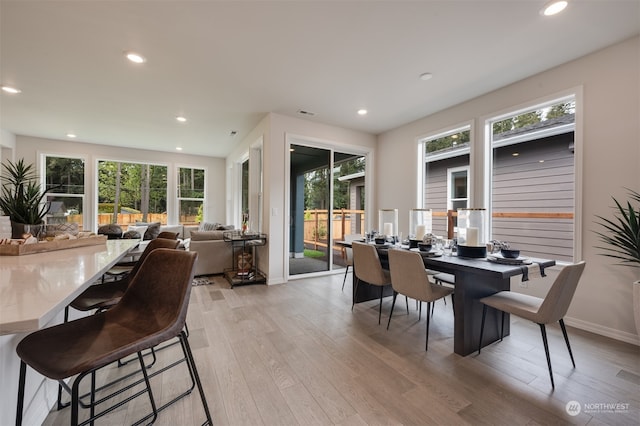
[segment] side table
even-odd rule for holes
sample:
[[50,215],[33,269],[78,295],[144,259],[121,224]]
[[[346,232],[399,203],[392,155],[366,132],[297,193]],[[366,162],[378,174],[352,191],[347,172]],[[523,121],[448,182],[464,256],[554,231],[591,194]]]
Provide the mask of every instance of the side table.
[[258,268],[258,261],[256,247],[266,245],[267,239],[266,234],[258,233],[243,233],[238,230],[223,232],[223,240],[232,243],[232,264],[230,269],[225,272],[225,276],[232,288],[237,285],[266,283],[266,277]]

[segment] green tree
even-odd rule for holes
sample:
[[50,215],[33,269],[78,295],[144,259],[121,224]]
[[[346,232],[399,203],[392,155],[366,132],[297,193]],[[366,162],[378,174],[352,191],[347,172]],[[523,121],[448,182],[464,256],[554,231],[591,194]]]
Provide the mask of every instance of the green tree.
[[528,113],[521,114],[515,117],[514,126],[516,128],[520,128],[528,126],[542,121],[542,113],[543,112],[539,111],[526,112]]
[[493,123],[493,134],[495,135],[512,130],[514,127],[514,120],[513,118],[509,118],[504,120],[503,120]]
[[549,110],[546,115],[546,119],[551,119],[563,116],[569,114],[574,113],[575,109],[575,102],[571,102],[567,103],[564,103],[553,105]]
[[51,193],[83,194],[84,190],[84,160],[77,158],[71,158],[46,156],[46,178],[45,189]]

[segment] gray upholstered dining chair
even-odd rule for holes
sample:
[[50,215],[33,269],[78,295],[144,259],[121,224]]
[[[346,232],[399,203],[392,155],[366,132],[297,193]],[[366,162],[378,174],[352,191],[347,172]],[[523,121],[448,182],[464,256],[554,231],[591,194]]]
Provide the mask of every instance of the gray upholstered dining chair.
[[395,303],[398,294],[402,294],[422,302],[427,302],[427,316],[425,350],[428,350],[429,324],[430,325],[429,313],[432,302],[445,297],[451,294],[453,303],[453,294],[454,290],[450,287],[434,284],[430,282],[420,253],[403,250],[389,250],[389,265],[393,290],[393,300],[388,322],[387,329],[389,329]]
[[352,310],[355,303],[355,297],[360,280],[380,288],[379,325],[381,321],[381,316],[383,293],[384,287],[391,284],[391,277],[389,271],[383,269],[375,246],[369,244],[357,242],[353,242],[352,246],[353,252],[354,273],[356,278],[354,293],[354,299],[352,305]]
[[487,307],[492,307],[502,312],[501,329],[501,341],[503,337],[504,321],[504,312],[518,316],[536,323],[540,326],[552,388],[555,388],[545,325],[558,321],[562,331],[574,369],[575,363],[563,318],[569,307],[581,276],[585,267],[585,260],[575,264],[567,265],[561,270],[544,299],[528,295],[507,291],[501,291],[493,295],[479,299],[483,306],[478,355],[481,350],[485,319]]
[[[343,292],[348,272],[350,267],[353,268],[353,249],[350,247],[344,247],[345,273],[343,279],[342,290]],[[343,237],[345,242],[352,242],[357,239],[362,237],[358,234],[350,234]]]

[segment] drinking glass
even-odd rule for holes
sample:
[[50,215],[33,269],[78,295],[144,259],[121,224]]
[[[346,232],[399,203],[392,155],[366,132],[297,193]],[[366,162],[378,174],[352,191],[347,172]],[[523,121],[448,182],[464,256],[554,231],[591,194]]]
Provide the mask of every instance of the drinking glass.
[[453,245],[453,240],[451,239],[443,239],[442,244],[443,250],[445,255],[447,256],[451,256]]

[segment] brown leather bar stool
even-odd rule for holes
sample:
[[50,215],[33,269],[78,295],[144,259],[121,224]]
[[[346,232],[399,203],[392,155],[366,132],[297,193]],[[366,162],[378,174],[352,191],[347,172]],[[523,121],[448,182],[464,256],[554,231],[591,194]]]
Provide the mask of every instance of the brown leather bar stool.
[[[161,248],[176,249],[180,241],[174,240],[157,238],[149,242],[140,257],[138,261],[134,263],[129,273],[119,280],[92,285],[72,301],[69,305],[77,310],[84,311],[89,311],[94,309],[101,310],[107,309],[117,304],[127,288],[131,280],[137,273],[142,263],[152,251]],[[65,323],[68,319],[68,306],[65,310]]]
[[[79,387],[81,382],[87,375],[91,376],[91,388],[90,419],[81,424],[90,423],[119,406],[143,394],[148,394],[152,411],[140,421],[154,423],[159,411],[175,401],[171,401],[160,408],[156,405],[141,351],[176,337],[180,340],[184,358],[194,385],[197,385],[206,418],[205,424],[213,425],[202,386],[184,328],[185,324],[197,253],[170,249],[157,249],[148,254],[119,303],[110,309],[90,316],[37,331],[26,336],[17,346],[16,351],[21,360],[18,393],[16,425],[21,425],[23,412],[26,369],[27,364],[47,378],[60,381],[78,375],[72,380],[71,425],[79,425],[79,408],[80,404]],[[146,387],[112,406],[96,413],[96,407],[114,396],[121,395],[123,389],[117,390],[107,397],[95,401],[95,372],[116,360],[137,353],[144,379],[129,386],[144,382]],[[193,387],[179,397],[188,395]]]
[[176,232],[163,231],[158,234],[157,238],[161,238],[175,240],[178,238],[179,233],[177,232]]

